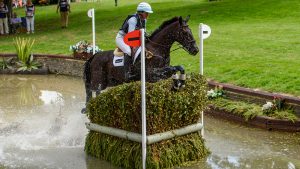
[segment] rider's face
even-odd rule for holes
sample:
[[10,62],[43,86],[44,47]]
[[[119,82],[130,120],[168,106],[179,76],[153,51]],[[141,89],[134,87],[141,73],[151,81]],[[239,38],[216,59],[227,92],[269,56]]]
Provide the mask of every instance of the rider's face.
[[147,12],[143,12],[141,13],[142,19],[147,19],[149,14]]

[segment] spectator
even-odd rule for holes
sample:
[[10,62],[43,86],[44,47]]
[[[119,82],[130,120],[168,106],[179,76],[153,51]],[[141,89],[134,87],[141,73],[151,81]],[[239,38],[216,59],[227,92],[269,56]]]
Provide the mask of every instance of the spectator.
[[16,13],[13,13],[13,17],[11,19],[12,33],[18,33],[18,30],[21,26],[22,20],[19,16],[18,18]]
[[17,0],[13,0],[12,3],[12,7],[14,8],[18,8],[18,4]]
[[7,34],[9,33],[8,24],[7,13],[8,15],[8,9],[7,4],[6,6],[2,0],[0,0],[0,34],[3,35],[4,33]]
[[22,7],[26,4],[26,0],[19,0],[19,6]]
[[27,34],[31,33],[29,32],[34,33],[34,18],[35,10],[34,6],[31,1],[32,0],[27,0],[27,3],[25,7],[26,24],[27,26]]
[[70,11],[71,13],[70,9],[70,5],[68,1],[69,0],[58,0],[57,11],[56,11],[58,14],[58,9],[60,9],[61,19],[61,27],[63,28],[67,28],[68,24],[68,16]]

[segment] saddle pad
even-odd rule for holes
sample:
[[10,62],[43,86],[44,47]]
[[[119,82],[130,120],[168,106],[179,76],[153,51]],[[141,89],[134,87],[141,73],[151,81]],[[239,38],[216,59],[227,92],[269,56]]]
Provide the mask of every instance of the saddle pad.
[[114,56],[113,60],[113,64],[115,67],[124,66],[124,56]]

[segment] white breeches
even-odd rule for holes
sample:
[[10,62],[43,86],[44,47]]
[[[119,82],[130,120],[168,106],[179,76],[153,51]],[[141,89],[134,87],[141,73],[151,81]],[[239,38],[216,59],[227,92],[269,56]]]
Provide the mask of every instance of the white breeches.
[[122,36],[118,34],[116,38],[116,44],[122,51],[130,56],[131,56],[131,48],[126,44],[125,43],[123,39],[123,36]]

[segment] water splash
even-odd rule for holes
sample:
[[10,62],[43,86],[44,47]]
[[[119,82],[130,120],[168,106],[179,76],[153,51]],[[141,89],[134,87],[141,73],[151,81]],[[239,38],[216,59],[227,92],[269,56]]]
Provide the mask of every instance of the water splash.
[[[85,124],[88,120],[86,116],[80,113],[81,108],[84,107],[84,92],[82,88],[71,91],[67,91],[57,85],[56,86],[51,83],[46,84],[42,81],[31,81],[29,77],[25,82],[23,77],[22,79],[22,86],[18,80],[16,83],[15,89],[11,91],[9,97],[8,95],[0,94],[0,99],[1,103],[0,108],[0,169],[2,164],[3,165],[10,168],[27,168],[26,164],[40,163],[40,165],[49,168],[47,160],[49,158],[43,156],[55,149],[71,149],[78,148],[83,149],[86,135],[88,131],[85,127]],[[63,83],[72,84],[72,79],[68,83],[68,79]],[[54,151],[52,157],[56,159]],[[0,87],[1,92],[2,94],[4,90]],[[29,101],[34,97],[34,101]],[[40,168],[38,164],[35,168]],[[9,85],[11,85],[12,80],[11,79]],[[35,157],[31,154],[36,154],[36,157]],[[80,94],[77,90],[81,90]],[[44,152],[44,154],[39,153]]]

